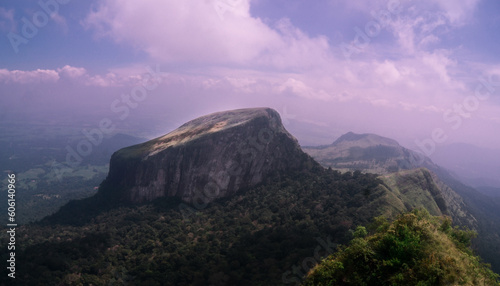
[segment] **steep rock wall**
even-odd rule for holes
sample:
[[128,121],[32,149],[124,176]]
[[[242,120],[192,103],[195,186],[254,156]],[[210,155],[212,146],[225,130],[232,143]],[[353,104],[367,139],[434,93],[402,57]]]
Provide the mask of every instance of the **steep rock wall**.
[[132,202],[145,202],[164,196],[177,197],[188,203],[194,203],[202,196],[211,201],[218,198],[230,196],[240,190],[260,183],[268,176],[290,170],[298,170],[316,163],[300,149],[296,139],[285,130],[278,113],[270,108],[254,108],[214,113],[188,122],[169,134],[141,144],[122,149],[114,153],[111,159],[109,174],[105,182],[104,193],[110,189],[119,190],[120,199]]

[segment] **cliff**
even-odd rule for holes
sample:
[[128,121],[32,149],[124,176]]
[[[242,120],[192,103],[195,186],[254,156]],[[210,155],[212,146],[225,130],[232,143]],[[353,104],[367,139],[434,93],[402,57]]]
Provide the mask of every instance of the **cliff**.
[[286,171],[303,169],[316,163],[301,150],[296,139],[286,131],[277,112],[268,108],[252,108],[213,113],[188,122],[168,134],[144,143],[122,149],[114,153],[111,158],[109,174],[104,183],[103,193],[112,192],[121,200],[132,202],[143,202],[166,196],[179,198],[186,202],[196,204],[209,202],[222,197],[228,197],[241,190],[261,183],[266,177]]

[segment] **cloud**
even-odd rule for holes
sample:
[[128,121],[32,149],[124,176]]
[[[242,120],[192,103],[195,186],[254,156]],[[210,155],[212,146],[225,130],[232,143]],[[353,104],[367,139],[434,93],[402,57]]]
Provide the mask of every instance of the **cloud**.
[[279,68],[296,67],[319,62],[316,57],[328,54],[329,46],[325,37],[310,38],[286,20],[279,21],[273,28],[260,19],[250,15],[250,0],[209,0],[205,1],[189,0],[182,1],[170,0],[148,0],[139,2],[131,0],[120,1],[116,0],[102,0],[97,8],[88,15],[84,22],[85,27],[95,30],[99,37],[110,37],[117,42],[129,44],[140,50],[145,51],[154,59],[164,62],[229,65],[257,65],[279,67]]
[[[0,69],[0,83],[7,84],[28,84],[51,83],[69,82],[87,86],[106,87],[133,86],[147,81],[151,78],[146,68],[145,67],[140,70],[134,68],[119,72],[109,72],[103,75],[90,75],[85,68],[68,66],[70,65],[66,65],[63,67],[52,70],[46,69],[40,69],[28,71]],[[165,75],[156,75],[158,76],[165,77]]]
[[448,67],[452,66],[456,64],[455,62],[448,58],[445,51],[441,52],[437,52],[430,54],[423,54],[422,59],[423,63],[430,67],[439,77],[443,82],[449,84],[452,80],[448,72]]
[[465,24],[471,17],[476,7],[480,0],[437,0],[437,2],[442,9],[443,9],[446,16],[451,24],[460,26]]
[[72,82],[77,82],[81,84],[92,86],[106,87],[113,86],[120,86],[132,78],[125,76],[123,77],[118,77],[115,73],[111,72],[104,75],[94,75],[92,76],[88,74],[85,68],[72,67],[72,66],[67,65],[62,68],[56,70],[62,79],[68,80]]
[[381,64],[376,67],[375,72],[380,76],[382,81],[387,84],[390,84],[395,82],[399,80],[401,76],[400,72],[398,70],[395,66],[395,64],[391,61],[386,60]]
[[406,56],[412,56],[419,53],[419,52],[432,50],[440,41],[440,37],[441,37],[450,31],[451,27],[447,21],[442,11],[435,11],[431,12],[413,7],[400,15],[401,16],[388,23],[388,29],[391,31],[399,45],[400,52]]
[[18,83],[22,84],[37,83],[52,82],[56,82],[60,79],[58,72],[54,70],[47,70],[39,69],[32,71],[25,71],[15,70],[11,71],[4,69],[0,69],[0,82],[7,83]]
[[405,56],[412,55],[421,51],[426,51],[430,52],[439,45],[443,37],[470,23],[480,0],[430,0],[414,1],[392,0],[378,0],[376,1],[364,0],[352,1],[344,4],[347,7],[346,12],[352,14],[350,18],[356,18],[364,15],[366,25],[371,21],[375,21],[384,29],[386,29],[392,33],[398,45],[399,49],[397,52]]
[[214,1],[167,1],[153,0],[137,2],[130,0],[124,1],[104,0],[97,10],[89,15],[85,22],[87,26],[96,29],[99,35],[111,37],[118,42],[125,42],[149,53],[153,58],[168,62],[245,63],[251,60],[279,41],[278,35],[258,19],[253,18],[248,15],[248,5],[241,5],[225,13],[224,19],[219,18]]
[[328,93],[323,90],[318,90],[314,88],[309,86],[302,81],[293,78],[289,78],[282,84],[281,84],[277,90],[281,93],[286,92],[290,92],[299,96],[310,99],[330,100],[332,98]]
[[421,14],[425,13],[444,16],[449,24],[456,26],[461,26],[467,23],[471,19],[476,8],[480,0],[427,0],[415,1],[393,0],[359,0],[346,2],[344,5],[349,9],[360,11],[368,14],[372,14],[376,11],[383,10],[390,10],[392,6],[397,9],[399,15],[404,16],[414,12]]
[[87,72],[85,68],[78,68],[67,65],[62,68],[57,69],[57,71],[61,76],[69,78],[78,78],[83,76],[87,74]]

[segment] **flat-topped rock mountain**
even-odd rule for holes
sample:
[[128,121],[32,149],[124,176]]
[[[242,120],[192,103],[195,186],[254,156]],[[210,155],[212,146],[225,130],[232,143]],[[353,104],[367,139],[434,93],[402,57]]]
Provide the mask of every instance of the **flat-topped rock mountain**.
[[168,134],[144,143],[121,149],[112,155],[110,163],[110,170],[101,192],[116,195],[122,200],[133,202],[145,202],[164,196],[177,197],[188,203],[200,203],[200,197],[207,202],[218,198],[230,196],[242,189],[257,185],[271,175],[291,170],[301,170],[316,163],[302,151],[296,139],[283,128],[280,116],[275,110],[268,108],[251,108],[219,112],[204,116],[188,122]]

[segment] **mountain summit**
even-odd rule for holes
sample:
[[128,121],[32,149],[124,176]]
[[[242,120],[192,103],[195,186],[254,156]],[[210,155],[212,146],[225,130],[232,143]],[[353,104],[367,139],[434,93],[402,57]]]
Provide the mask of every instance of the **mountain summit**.
[[337,139],[332,145],[336,146],[345,145],[349,144],[349,142],[356,142],[356,146],[360,146],[365,145],[366,147],[371,146],[381,145],[388,146],[401,147],[398,142],[392,139],[384,137],[374,134],[357,134],[352,132],[348,132]]
[[392,139],[373,134],[358,134],[350,132],[340,137],[330,145],[314,147],[303,147],[303,150],[324,166],[346,171],[360,170],[373,173],[382,174],[386,174],[403,170],[409,170],[421,167],[425,167],[432,170],[438,167],[428,158],[418,153],[403,147],[396,141]]
[[240,190],[260,183],[270,175],[284,171],[303,168],[305,162],[315,162],[301,150],[296,139],[283,128],[280,116],[275,110],[268,108],[251,108],[219,112],[204,116],[188,122],[168,134],[144,143],[122,149],[114,153],[111,158],[109,175],[103,184],[102,193],[113,192],[119,199],[131,202],[143,202],[166,196],[177,197],[188,203],[193,203],[201,197],[207,202],[217,198],[230,196]]

